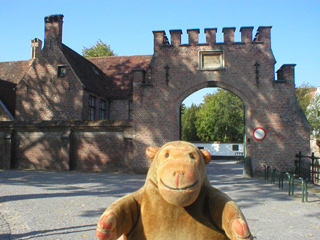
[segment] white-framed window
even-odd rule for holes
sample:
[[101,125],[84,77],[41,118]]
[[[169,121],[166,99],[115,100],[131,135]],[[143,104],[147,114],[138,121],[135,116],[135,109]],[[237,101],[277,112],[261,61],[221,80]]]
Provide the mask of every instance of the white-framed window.
[[199,69],[202,70],[219,70],[224,68],[224,55],[223,51],[199,51]]
[[96,102],[96,97],[89,95],[89,120],[95,120],[95,116]]

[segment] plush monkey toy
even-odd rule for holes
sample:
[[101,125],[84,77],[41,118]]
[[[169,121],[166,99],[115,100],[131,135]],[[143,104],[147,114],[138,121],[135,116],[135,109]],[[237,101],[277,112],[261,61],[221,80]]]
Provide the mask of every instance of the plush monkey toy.
[[115,201],[102,215],[98,223],[96,233],[98,239],[109,240],[121,237],[128,240],[205,240],[211,239],[221,240],[230,239],[234,240],[247,239],[253,239],[247,223],[239,207],[226,195],[217,189],[212,187],[207,177],[205,165],[209,163],[211,159],[210,153],[205,150],[199,151],[195,145],[182,141],[175,141],[166,144],[160,148],[156,147],[149,147],[146,151],[146,155],[152,162],[147,175],[145,185],[135,192]]

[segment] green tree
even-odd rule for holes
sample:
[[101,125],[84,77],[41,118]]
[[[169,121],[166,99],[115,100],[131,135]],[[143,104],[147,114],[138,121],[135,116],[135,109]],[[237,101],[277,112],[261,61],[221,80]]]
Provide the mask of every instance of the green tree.
[[244,107],[243,103],[240,98],[233,94],[225,90],[220,89],[216,92],[218,93],[206,95],[204,99],[204,103],[200,105],[200,109],[197,113],[196,125],[198,138],[199,136],[202,141],[211,141],[234,142],[243,142],[244,126]]
[[311,135],[317,139],[320,139],[320,94],[317,94],[317,91],[315,95],[310,102],[309,106],[307,108],[306,114],[309,122],[311,126]]
[[307,110],[307,108],[310,102],[312,97],[310,93],[316,90],[316,88],[308,83],[304,83],[297,87],[296,90],[296,95],[299,103],[301,107],[305,114],[306,114]]
[[200,140],[198,136],[197,135],[197,130],[195,125],[197,112],[199,109],[198,105],[192,104],[190,108],[186,108],[184,104],[182,104],[181,111],[181,139],[187,141],[198,141]]
[[84,47],[82,50],[82,53],[83,57],[87,58],[90,57],[101,57],[112,56],[116,56],[116,55],[109,45],[108,45],[104,43],[100,40],[98,41],[97,41],[96,45],[92,46],[89,48]]
[[185,104],[183,103],[182,103],[180,108],[180,112],[181,116],[184,114],[187,108]]

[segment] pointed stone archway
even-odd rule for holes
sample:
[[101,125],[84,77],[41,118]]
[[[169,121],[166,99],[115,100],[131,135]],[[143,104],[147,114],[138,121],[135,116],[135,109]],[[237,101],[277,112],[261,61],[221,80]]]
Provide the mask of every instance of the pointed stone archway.
[[[243,104],[244,108],[244,123],[246,119],[246,116],[245,118],[247,111],[245,110],[249,110],[249,107],[248,100],[245,95],[240,92],[235,88],[231,86],[229,86],[222,82],[212,81],[207,81],[209,82],[205,82],[198,84],[200,85],[195,86],[182,94],[180,99],[178,100],[177,104],[176,109],[180,109],[181,105],[185,99],[194,93],[198,91],[203,89],[214,88],[220,88],[226,90],[240,98]],[[178,117],[180,132],[182,127],[181,125],[180,116]],[[245,131],[244,132],[244,148],[245,146],[246,139],[245,136]],[[245,123],[245,129],[246,131],[246,125]],[[245,153],[246,149],[244,149]],[[181,137],[181,132],[180,135]]]

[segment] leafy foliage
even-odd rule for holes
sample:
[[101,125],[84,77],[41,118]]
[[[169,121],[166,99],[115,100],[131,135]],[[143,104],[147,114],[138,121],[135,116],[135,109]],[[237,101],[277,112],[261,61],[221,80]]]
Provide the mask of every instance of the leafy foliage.
[[186,109],[182,115],[182,139],[189,141],[211,141],[234,142],[242,142],[244,133],[244,106],[240,98],[233,94],[225,90],[220,89],[214,94],[209,94],[205,96],[204,103],[199,106],[193,105],[189,108]]
[[92,46],[89,48],[84,47],[82,50],[82,54],[85,58],[92,57],[101,57],[112,56],[116,56],[116,55],[109,45],[108,45],[104,43],[100,40],[98,41],[97,41],[96,45]]
[[313,137],[320,139],[320,94],[316,94],[312,100],[311,100],[309,105],[307,108],[306,114],[309,122],[310,123]]
[[310,102],[312,97],[310,93],[316,90],[316,88],[307,83],[303,83],[303,84],[296,88],[296,95],[299,103],[301,107],[305,114],[307,112],[307,108]]
[[312,92],[316,91],[316,88],[307,83],[303,83],[302,85],[297,88],[296,89],[296,95],[300,105],[306,116],[310,124],[311,128],[311,135],[316,138],[320,140],[320,95],[315,95],[312,99]]
[[197,135],[197,130],[195,124],[197,118],[196,116],[199,109],[199,107],[194,104],[192,104],[190,108],[186,108],[184,104],[182,107],[181,116],[181,126],[182,124],[181,133],[181,139],[187,141],[199,141],[200,139]]

